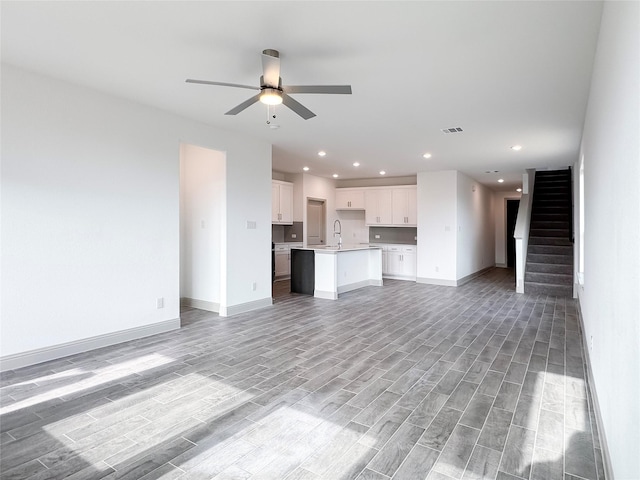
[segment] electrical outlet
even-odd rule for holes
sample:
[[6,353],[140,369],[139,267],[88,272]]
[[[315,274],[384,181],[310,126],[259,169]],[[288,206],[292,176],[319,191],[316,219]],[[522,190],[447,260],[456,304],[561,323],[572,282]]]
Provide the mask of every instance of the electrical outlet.
[[256,291],[257,287],[257,283],[255,282],[256,281],[252,282],[252,291]]
[[594,340],[593,335],[591,335],[590,338],[590,348],[591,352],[593,350]]
[[439,268],[437,265],[435,268],[436,273],[437,272],[439,272]]
[[161,309],[164,308],[164,299],[163,297],[159,297],[158,299],[157,297],[157,309]]
[[380,239],[380,235],[378,234],[377,234],[373,237],[376,239]]
[[297,238],[297,234],[293,233],[291,234],[291,238],[295,239]]
[[246,224],[246,228],[249,229],[256,229],[256,221],[247,221]]

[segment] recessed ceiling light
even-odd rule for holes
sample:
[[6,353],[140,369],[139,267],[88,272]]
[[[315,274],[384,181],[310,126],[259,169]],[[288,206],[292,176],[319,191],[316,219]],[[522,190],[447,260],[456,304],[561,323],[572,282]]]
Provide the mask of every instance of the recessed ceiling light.
[[324,151],[320,151],[319,150],[318,155],[322,157],[326,156],[326,152]]
[[520,145],[513,145],[515,146],[511,146],[510,148],[515,151],[518,151],[522,149],[522,146]]
[[333,174],[333,178],[337,178],[340,176],[337,174]]
[[426,160],[427,159],[431,158],[432,155],[429,153],[424,153],[423,156]]
[[360,166],[360,163],[359,162],[355,162],[354,161],[353,166],[356,167]]
[[385,175],[386,173],[386,171],[382,170],[378,173],[381,175]]
[[516,191],[518,192],[522,192],[522,188],[517,188]]
[[304,167],[303,168],[304,171],[309,171],[309,167],[306,166]]
[[498,183],[503,183],[504,181],[504,179],[500,178],[499,180],[498,178]]

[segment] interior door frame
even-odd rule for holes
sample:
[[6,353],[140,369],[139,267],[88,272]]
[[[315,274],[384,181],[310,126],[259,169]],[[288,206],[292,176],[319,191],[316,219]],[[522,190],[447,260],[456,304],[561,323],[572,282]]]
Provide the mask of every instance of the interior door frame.
[[[307,223],[305,231],[306,234],[304,239],[307,245],[326,245],[326,232],[327,210],[326,212],[327,203],[326,199],[314,197],[307,197],[306,202],[305,217],[306,215],[306,223]],[[316,244],[310,244],[308,240],[309,240],[309,207],[311,204],[311,202],[319,202],[321,205],[321,214],[320,237],[320,243]]]

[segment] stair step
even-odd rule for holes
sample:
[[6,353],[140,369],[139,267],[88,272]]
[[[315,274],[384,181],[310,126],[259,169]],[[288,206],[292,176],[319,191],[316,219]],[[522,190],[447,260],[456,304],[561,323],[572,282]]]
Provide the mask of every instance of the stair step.
[[569,238],[569,229],[559,229],[546,228],[542,229],[530,229],[530,235],[537,237],[564,237]]
[[561,264],[539,263],[527,261],[526,266],[526,273],[556,274],[560,274],[572,276],[573,272],[573,264]]
[[557,178],[570,178],[569,170],[563,170],[561,171],[537,171],[536,173],[535,180],[537,181],[541,179],[547,180]]
[[536,295],[534,294],[543,295],[547,295],[559,297],[567,297],[571,298],[573,295],[573,285],[569,286],[567,285],[561,285],[541,284],[534,282],[529,282],[525,281],[525,286],[524,290],[526,294]]
[[539,263],[543,263],[557,265],[573,265],[573,255],[546,254],[542,254],[528,253],[527,258],[527,262]]
[[546,196],[541,198],[534,198],[533,205],[534,210],[536,206],[545,207],[563,207],[568,208],[568,202],[566,198],[559,199],[551,198],[547,198]]
[[550,197],[546,195],[539,195],[534,197],[533,201],[534,209],[536,205],[545,206],[559,206],[568,207],[569,203],[567,196],[563,195],[562,197]]
[[559,274],[540,272],[531,272],[527,271],[525,274],[525,281],[536,283],[544,284],[561,285],[572,285],[573,280],[573,276],[570,274]]
[[573,245],[535,245],[529,244],[528,249],[528,254],[535,254],[558,255],[573,255]]
[[562,214],[569,215],[569,208],[567,207],[540,206],[533,205],[532,215],[543,214]]
[[537,195],[554,198],[559,197],[566,198],[569,192],[570,191],[568,187],[550,186],[539,186],[536,188],[534,188],[534,197]]
[[570,246],[572,245],[571,241],[567,238],[559,237],[546,237],[530,236],[528,244],[531,245],[566,245]]
[[[566,185],[570,183],[569,179],[560,177],[548,177],[550,178],[536,179],[535,186],[559,186]],[[535,192],[535,187],[534,190]]]
[[532,230],[545,229],[549,228],[550,229],[563,229],[568,230],[569,226],[568,221],[540,221],[536,220],[536,221],[532,220],[530,225],[530,229]]
[[542,213],[532,212],[532,221],[539,222],[551,222],[556,221],[569,222],[569,215],[564,213]]

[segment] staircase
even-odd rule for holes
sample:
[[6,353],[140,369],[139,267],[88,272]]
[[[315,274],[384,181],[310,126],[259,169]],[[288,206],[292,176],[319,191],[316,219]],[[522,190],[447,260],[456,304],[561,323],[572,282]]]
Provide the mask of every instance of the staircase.
[[567,297],[573,297],[573,244],[571,236],[572,207],[571,190],[571,171],[567,169],[555,171],[536,171],[525,275],[525,293],[530,294],[542,294]]

